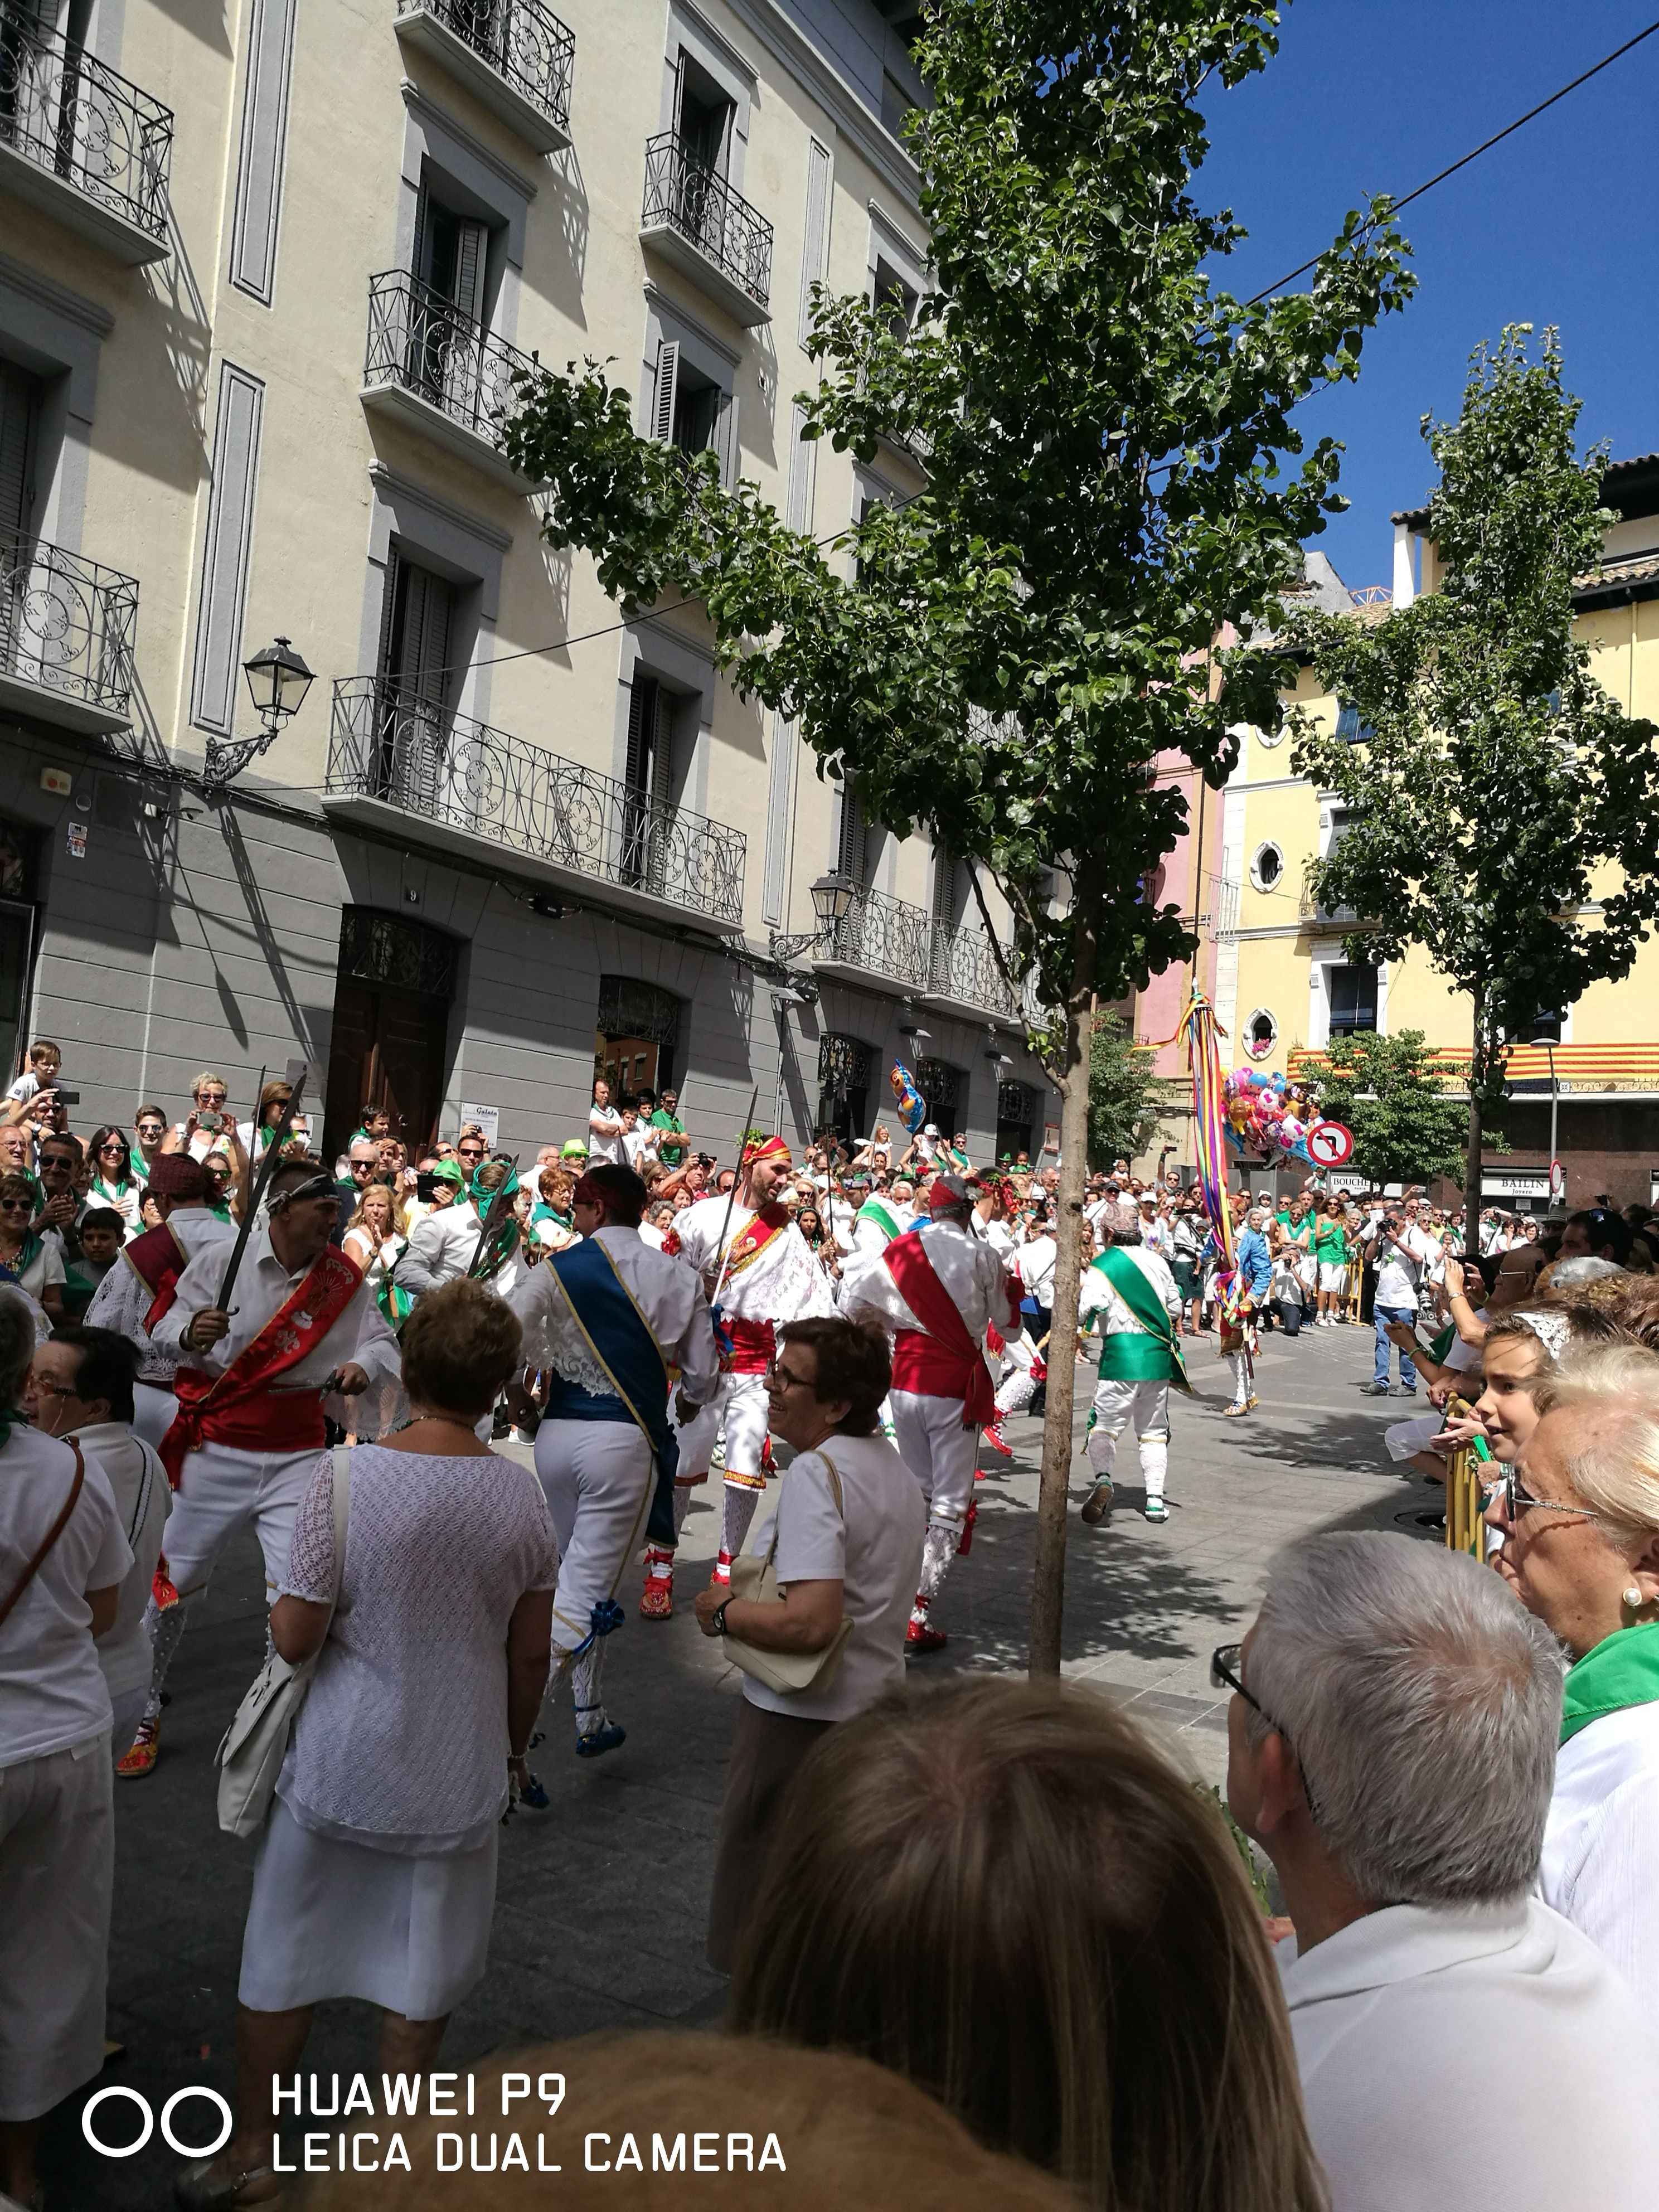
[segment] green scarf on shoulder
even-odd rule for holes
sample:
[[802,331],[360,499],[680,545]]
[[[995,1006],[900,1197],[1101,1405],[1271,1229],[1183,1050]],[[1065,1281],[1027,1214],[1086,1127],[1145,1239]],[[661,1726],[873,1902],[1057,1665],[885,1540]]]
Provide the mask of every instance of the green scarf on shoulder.
[[1560,1742],[1565,1746],[1581,1729],[1602,1717],[1635,1705],[1659,1700],[1659,1622],[1643,1622],[1612,1633],[1573,1665],[1566,1676]]

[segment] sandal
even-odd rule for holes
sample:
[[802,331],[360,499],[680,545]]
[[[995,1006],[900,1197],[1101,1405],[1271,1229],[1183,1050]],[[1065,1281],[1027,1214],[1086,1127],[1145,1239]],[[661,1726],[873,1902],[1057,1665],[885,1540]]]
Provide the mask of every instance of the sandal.
[[275,2195],[248,2197],[243,2193],[249,2185],[274,2177],[274,2168],[270,2163],[225,2174],[216,2174],[213,2170],[217,2162],[216,2156],[201,2159],[186,2166],[174,2181],[174,2196],[183,2212],[232,2212],[232,2208],[276,2208],[284,2202],[280,2187]]

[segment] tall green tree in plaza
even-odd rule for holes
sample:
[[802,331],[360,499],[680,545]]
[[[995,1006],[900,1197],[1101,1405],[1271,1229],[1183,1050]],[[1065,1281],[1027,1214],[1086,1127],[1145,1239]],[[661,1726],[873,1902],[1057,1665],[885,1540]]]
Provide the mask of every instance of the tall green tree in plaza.
[[1345,802],[1348,822],[1331,852],[1310,869],[1310,885],[1326,906],[1349,908],[1363,920],[1344,941],[1350,959],[1399,961],[1413,945],[1470,1000],[1469,1108],[1464,1185],[1470,1249],[1478,1235],[1484,1121],[1504,1095],[1508,1052],[1542,1011],[1566,1009],[1593,981],[1624,977],[1659,906],[1659,760],[1653,723],[1628,716],[1589,673],[1590,647],[1574,633],[1573,579],[1600,568],[1603,530],[1616,519],[1600,504],[1605,447],[1578,456],[1574,441],[1580,403],[1564,389],[1558,337],[1547,331],[1539,361],[1528,360],[1529,325],[1516,325],[1474,353],[1458,421],[1422,425],[1441,477],[1430,501],[1427,535],[1436,547],[1437,586],[1370,628],[1346,616],[1308,615],[1291,626],[1324,685],[1358,712],[1359,740],[1302,727],[1292,765]]
[[1153,1073],[1154,1054],[1149,1048],[1135,1046],[1132,1024],[1115,1013],[1103,1012],[1096,1014],[1091,1034],[1088,1111],[1088,1164],[1091,1169],[1109,1168],[1119,1156],[1131,1160],[1148,1145],[1165,1097],[1165,1087]]
[[1367,1031],[1332,1037],[1320,1073],[1320,1112],[1350,1128],[1354,1139],[1353,1163],[1378,1188],[1390,1182],[1410,1183],[1443,1175],[1462,1182],[1468,1112],[1461,1101],[1448,1095],[1445,1074],[1437,1065],[1422,1031],[1407,1030],[1389,1037]]
[[[1054,1335],[1068,1343],[1076,1322],[1092,1013],[1194,949],[1178,910],[1142,890],[1185,825],[1185,798],[1154,775],[1160,756],[1192,761],[1218,785],[1234,757],[1233,726],[1278,723],[1279,664],[1263,644],[1231,641],[1264,630],[1309,538],[1336,506],[1337,447],[1327,439],[1305,453],[1291,412],[1310,391],[1356,374],[1363,335],[1412,285],[1385,202],[1349,216],[1302,295],[1250,304],[1222,289],[1213,273],[1243,234],[1227,214],[1201,211],[1187,188],[1207,145],[1196,100],[1261,70],[1277,49],[1278,7],[1211,0],[932,0],[917,57],[934,104],[910,122],[935,283],[908,329],[881,302],[817,295],[812,342],[821,381],[801,398],[806,432],[869,461],[884,441],[926,456],[927,487],[903,503],[875,504],[825,547],[789,530],[750,483],[723,489],[714,456],[687,457],[635,434],[635,404],[594,365],[528,386],[508,445],[516,465],[550,487],[549,539],[587,549],[624,611],[697,599],[733,686],[793,720],[827,770],[854,783],[868,813],[902,835],[920,823],[969,866],[982,912],[986,881],[999,886],[1016,918],[1007,972],[1054,1012],[1031,1032],[1062,1096],[1062,1164]],[[1039,1497],[1031,1668],[1058,1670],[1074,1380],[1069,1358],[1051,1376]]]

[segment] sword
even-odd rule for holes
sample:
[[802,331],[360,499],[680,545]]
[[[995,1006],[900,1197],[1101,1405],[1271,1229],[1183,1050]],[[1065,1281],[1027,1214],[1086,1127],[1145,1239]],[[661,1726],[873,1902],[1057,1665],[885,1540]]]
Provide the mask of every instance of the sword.
[[259,1208],[281,1158],[283,1146],[289,1132],[310,1070],[304,1062],[289,1064],[288,1079],[291,1085],[290,1095],[259,1167],[215,1304],[219,1310],[228,1310],[229,1298],[256,1222]]
[[741,1179],[748,1149],[748,1142],[758,1097],[757,1083],[752,1091],[746,1115],[738,1136],[737,1167],[732,1185],[727,1195],[727,1203],[720,1236],[721,1263],[714,1290],[710,1300],[711,1309],[717,1309],[720,1293],[729,1267],[730,1255],[726,1242],[738,1186]]
[[[508,1183],[516,1175],[516,1156],[496,1154],[491,1158],[507,1160],[512,1172],[511,1176],[504,1177],[494,1194],[481,1223],[479,1237],[466,1273],[470,1279],[486,1274],[482,1264],[497,1231],[502,1214],[512,1211],[513,1195],[508,1190]],[[487,1275],[492,1275],[499,1270],[499,1262],[487,1270]]]

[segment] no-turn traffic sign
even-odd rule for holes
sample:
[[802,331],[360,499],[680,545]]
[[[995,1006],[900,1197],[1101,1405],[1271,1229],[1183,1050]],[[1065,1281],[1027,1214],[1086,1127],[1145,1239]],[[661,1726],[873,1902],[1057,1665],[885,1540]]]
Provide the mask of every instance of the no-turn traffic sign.
[[1351,1157],[1353,1150],[1353,1137],[1346,1127],[1334,1121],[1322,1120],[1311,1126],[1305,1139],[1310,1158],[1316,1165],[1326,1168],[1336,1168],[1344,1165]]

